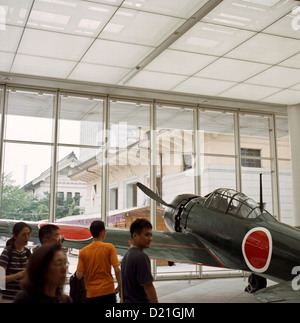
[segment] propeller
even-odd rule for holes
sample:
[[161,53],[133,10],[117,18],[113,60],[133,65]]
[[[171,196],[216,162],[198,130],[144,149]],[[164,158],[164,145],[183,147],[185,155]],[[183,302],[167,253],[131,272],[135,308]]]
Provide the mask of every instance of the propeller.
[[154,192],[144,185],[142,183],[138,182],[137,183],[138,188],[142,190],[146,195],[154,200],[159,203],[164,205],[168,207],[174,208],[173,206],[167,203],[159,196]]

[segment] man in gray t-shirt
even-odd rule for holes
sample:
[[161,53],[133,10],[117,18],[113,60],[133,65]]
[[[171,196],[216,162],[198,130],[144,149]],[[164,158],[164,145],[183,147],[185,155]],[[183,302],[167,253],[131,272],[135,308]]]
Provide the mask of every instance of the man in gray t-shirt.
[[131,225],[130,229],[132,240],[132,247],[128,250],[123,259],[121,264],[122,284],[123,303],[157,303],[158,300],[155,288],[153,284],[153,277],[151,273],[151,269],[149,257],[142,251],[146,248],[149,248],[152,240],[152,226],[150,222],[144,219],[136,219]]

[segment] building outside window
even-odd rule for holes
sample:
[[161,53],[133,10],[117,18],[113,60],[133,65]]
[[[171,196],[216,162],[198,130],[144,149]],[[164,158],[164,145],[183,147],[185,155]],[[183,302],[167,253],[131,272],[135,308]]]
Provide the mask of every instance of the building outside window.
[[246,157],[261,157],[261,150],[259,149],[251,149],[241,148],[241,166],[246,167],[255,167],[260,168],[261,166],[261,160],[259,159],[251,159]]

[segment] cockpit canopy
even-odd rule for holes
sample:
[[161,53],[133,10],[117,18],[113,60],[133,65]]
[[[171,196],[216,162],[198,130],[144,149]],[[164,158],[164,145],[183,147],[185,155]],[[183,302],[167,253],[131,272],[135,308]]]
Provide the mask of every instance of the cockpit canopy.
[[225,213],[244,218],[251,218],[253,219],[257,217],[262,213],[260,209],[258,204],[253,200],[242,193],[240,193],[232,189],[228,189],[220,188],[211,193],[207,198],[204,205],[209,208],[217,209]]

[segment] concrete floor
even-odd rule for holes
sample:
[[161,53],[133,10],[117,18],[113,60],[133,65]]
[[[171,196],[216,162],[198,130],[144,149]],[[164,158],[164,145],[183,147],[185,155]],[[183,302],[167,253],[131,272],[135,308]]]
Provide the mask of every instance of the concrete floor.
[[252,294],[244,292],[244,290],[247,285],[247,280],[239,277],[240,278],[225,278],[203,279],[183,280],[161,281],[155,281],[154,283],[158,296],[160,302],[165,303],[259,303]]
[[[165,280],[163,281],[159,280],[154,282],[158,297],[160,303],[259,303],[252,294],[244,292],[245,287],[248,285],[247,278],[239,277],[230,277],[226,278],[214,278],[178,280]],[[70,264],[69,269],[70,273],[74,273],[76,270],[78,258],[71,255],[68,258]],[[67,284],[64,291],[68,294],[69,288]]]

